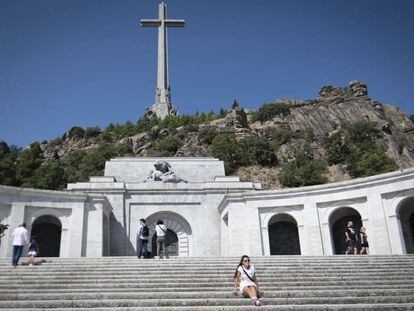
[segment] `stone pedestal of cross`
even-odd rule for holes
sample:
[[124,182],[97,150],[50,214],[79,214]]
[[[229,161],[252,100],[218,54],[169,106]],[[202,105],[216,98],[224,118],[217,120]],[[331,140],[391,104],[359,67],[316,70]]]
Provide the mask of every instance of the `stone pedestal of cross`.
[[146,27],[158,27],[158,58],[157,83],[155,99],[155,104],[147,110],[146,115],[150,115],[154,114],[158,117],[162,119],[169,115],[177,115],[177,109],[172,106],[168,72],[168,61],[167,38],[167,27],[184,27],[185,21],[183,20],[171,19],[167,19],[167,7],[165,3],[161,3],[159,6],[159,19],[141,19],[141,26]]

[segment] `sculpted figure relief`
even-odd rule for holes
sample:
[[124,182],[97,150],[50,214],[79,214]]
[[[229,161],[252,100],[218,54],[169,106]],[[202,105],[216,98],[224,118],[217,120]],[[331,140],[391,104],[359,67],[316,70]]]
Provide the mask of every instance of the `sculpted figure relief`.
[[149,176],[142,182],[161,181],[165,183],[165,182],[178,183],[183,182],[187,183],[188,182],[180,178],[175,175],[174,171],[171,170],[171,166],[168,162],[162,161],[158,161],[154,166],[155,170],[151,170]]

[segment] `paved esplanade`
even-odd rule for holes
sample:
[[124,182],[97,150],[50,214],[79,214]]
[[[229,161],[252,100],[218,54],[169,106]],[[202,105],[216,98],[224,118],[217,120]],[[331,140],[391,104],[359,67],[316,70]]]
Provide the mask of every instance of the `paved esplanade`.
[[167,27],[184,27],[185,21],[183,20],[171,19],[167,19],[167,7],[165,3],[161,3],[159,6],[159,19],[141,19],[141,26],[146,27],[158,27],[158,63],[157,84],[155,100],[154,106],[150,108],[150,111],[156,114],[158,118],[164,119],[167,115],[176,114],[177,110],[171,105],[170,89],[168,73],[168,62],[167,39]]

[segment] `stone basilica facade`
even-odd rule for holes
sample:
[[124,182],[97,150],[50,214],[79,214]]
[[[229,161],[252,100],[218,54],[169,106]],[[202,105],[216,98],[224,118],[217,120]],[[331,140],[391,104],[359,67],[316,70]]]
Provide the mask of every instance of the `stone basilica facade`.
[[24,221],[29,231],[38,237],[42,256],[79,257],[126,256],[135,254],[138,219],[145,218],[150,229],[150,251],[156,256],[153,242],[155,222],[162,219],[168,228],[169,252],[171,256],[236,256],[247,254],[254,256],[269,255],[322,255],[343,254],[344,246],[343,231],[348,220],[353,220],[357,229],[363,224],[367,229],[371,255],[391,255],[414,253],[414,169],[410,169],[343,182],[307,187],[278,190],[262,190],[260,183],[242,182],[236,176],[225,176],[223,162],[213,158],[115,158],[107,162],[104,176],[90,178],[89,182],[68,184],[66,191],[38,190],[0,186],[0,223],[10,225],[0,244],[0,258],[11,257],[11,231]]

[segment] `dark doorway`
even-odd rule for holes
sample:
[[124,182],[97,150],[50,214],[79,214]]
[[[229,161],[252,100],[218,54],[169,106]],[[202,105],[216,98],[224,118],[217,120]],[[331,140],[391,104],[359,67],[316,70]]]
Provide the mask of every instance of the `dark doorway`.
[[59,257],[60,249],[61,237],[61,233],[62,227],[60,221],[56,217],[47,215],[48,216],[42,216],[38,218],[34,221],[32,225],[31,236],[36,236],[38,244],[39,250],[38,256],[43,257]]
[[[168,256],[177,256],[179,255],[178,246],[178,238],[175,232],[169,229],[167,229],[166,243],[167,247],[167,252]],[[156,234],[154,234],[152,240],[152,253],[151,251],[152,256],[158,256],[157,251],[156,238],[157,238]]]
[[400,205],[399,209],[399,215],[401,227],[403,233],[406,250],[408,254],[414,254],[414,197],[412,197],[407,199]]
[[348,221],[353,221],[354,227],[358,235],[362,225],[361,216],[355,209],[348,207],[343,208],[339,209],[332,214],[330,218],[331,231],[334,249],[334,254],[345,254],[347,246],[345,239],[345,233]]
[[299,238],[297,226],[296,222],[293,217],[284,214],[274,216],[271,220],[268,229],[269,234],[270,254],[273,255],[301,255]]

